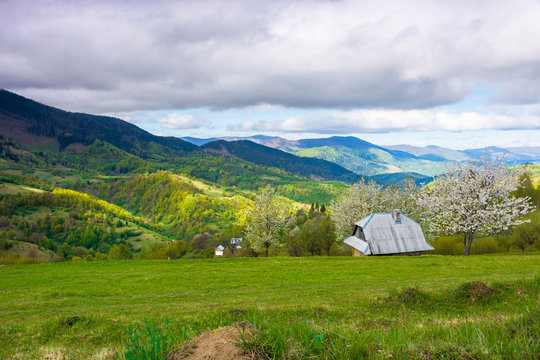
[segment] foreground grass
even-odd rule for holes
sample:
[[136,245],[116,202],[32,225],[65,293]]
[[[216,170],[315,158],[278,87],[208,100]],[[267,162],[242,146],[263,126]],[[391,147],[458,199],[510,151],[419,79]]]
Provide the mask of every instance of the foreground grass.
[[[101,359],[119,357],[137,358],[133,350],[158,339],[164,352],[193,334],[239,321],[250,321],[259,328],[258,336],[242,344],[248,349],[270,357],[295,358],[451,358],[538,358],[540,329],[539,319],[540,253],[453,257],[433,256],[415,257],[219,259],[179,261],[142,261],[44,264],[0,267],[0,359],[87,358]],[[481,281],[489,285],[489,296],[478,297],[459,286],[470,281]]]

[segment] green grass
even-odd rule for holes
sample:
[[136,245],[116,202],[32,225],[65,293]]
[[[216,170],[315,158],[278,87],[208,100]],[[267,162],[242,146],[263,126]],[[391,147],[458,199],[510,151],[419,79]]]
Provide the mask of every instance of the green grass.
[[[134,353],[132,332],[146,324],[168,324],[148,335],[139,330],[143,342],[165,341],[169,349],[178,331],[195,333],[245,320],[252,322],[260,329],[256,338],[245,342],[243,346],[274,357],[289,358],[423,358],[451,359],[456,358],[532,358],[539,353],[538,338],[540,331],[537,317],[539,313],[540,253],[459,257],[427,256],[420,257],[320,258],[251,258],[168,261],[145,261],[62,263],[0,267],[0,358],[24,359],[31,358],[112,358]],[[491,296],[480,300],[469,297],[466,282],[481,281],[489,286]],[[507,340],[499,345],[498,336],[503,336]]]
[[31,187],[28,186],[15,184],[0,182],[0,193],[1,195],[6,194],[11,195],[21,193],[39,193],[43,192],[42,190]]

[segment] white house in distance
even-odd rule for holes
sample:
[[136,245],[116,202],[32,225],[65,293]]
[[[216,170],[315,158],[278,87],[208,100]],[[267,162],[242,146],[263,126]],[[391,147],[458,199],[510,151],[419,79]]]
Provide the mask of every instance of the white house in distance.
[[220,245],[215,249],[214,254],[216,256],[223,256],[225,248],[221,245]]
[[397,209],[392,213],[375,213],[368,216],[355,223],[355,227],[352,235],[343,241],[353,248],[353,256],[368,255],[421,255],[424,251],[433,250],[434,248],[426,242],[420,225],[408,217],[402,214]]

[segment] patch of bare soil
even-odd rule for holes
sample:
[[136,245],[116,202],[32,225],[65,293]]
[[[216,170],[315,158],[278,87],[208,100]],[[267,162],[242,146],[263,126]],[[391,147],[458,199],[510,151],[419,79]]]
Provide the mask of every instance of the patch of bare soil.
[[180,348],[171,353],[168,358],[170,360],[178,360],[182,359],[197,360],[241,360],[260,359],[254,354],[249,354],[244,352],[238,343],[242,337],[249,337],[253,336],[255,329],[251,324],[242,323],[238,323],[234,325],[211,330],[201,334]]
[[488,287],[485,283],[481,282],[471,282],[469,283],[463,284],[460,288],[465,294],[467,298],[468,298],[474,302],[483,300],[487,299],[492,296],[493,292],[491,288]]

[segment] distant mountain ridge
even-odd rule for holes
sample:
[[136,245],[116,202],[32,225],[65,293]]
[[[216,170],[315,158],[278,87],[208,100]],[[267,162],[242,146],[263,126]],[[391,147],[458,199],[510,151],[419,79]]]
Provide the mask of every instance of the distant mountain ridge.
[[[36,152],[51,151],[58,153],[57,159],[77,158],[80,165],[110,161],[121,156],[121,163],[101,168],[114,172],[121,168],[124,173],[136,168],[153,168],[152,161],[199,156],[204,153],[233,157],[259,165],[274,167],[295,175],[314,179],[353,182],[362,177],[373,177],[380,174],[396,174],[377,178],[395,180],[412,175],[416,178],[427,177],[442,173],[452,161],[463,161],[486,154],[491,158],[505,154],[505,159],[511,163],[540,162],[540,147],[517,147],[511,148],[489,147],[481,149],[453,150],[436,146],[418,147],[407,145],[381,146],[350,136],[336,136],[325,138],[290,140],[275,136],[258,135],[246,137],[230,137],[201,139],[193,137],[179,138],[154,135],[126,121],[111,117],[69,112],[36,102],[5,90],[0,90],[0,136],[11,139],[25,150]],[[71,166],[73,162],[66,161],[61,163]],[[48,161],[46,155],[42,161]]]
[[236,157],[260,165],[275,167],[279,168],[291,173],[309,177],[309,175],[317,177],[321,180],[339,180],[349,182],[355,182],[362,177],[340,166],[331,162],[314,158],[300,158],[292,154],[247,140],[240,140],[232,141],[218,140],[201,145],[203,151],[230,157]]
[[61,150],[74,143],[84,143],[89,144],[96,140],[106,141],[116,147],[132,154],[146,158],[154,157],[155,155],[164,156],[172,156],[196,150],[197,146],[175,137],[163,137],[154,135],[126,121],[111,117],[69,112],[42,104],[10,92],[6,90],[0,90],[0,134],[24,145],[31,146],[36,146],[44,142],[57,145]]
[[[176,137],[166,137],[154,135],[126,121],[111,117],[69,112],[42,104],[5,90],[0,90],[0,136],[12,140],[24,150],[42,153],[44,162],[53,153],[56,160],[69,166],[77,165],[82,168],[87,164],[99,165],[101,170],[105,169],[103,162],[111,163],[107,167],[111,172],[121,168],[125,172],[135,168],[152,168],[153,164],[144,160],[161,161],[165,159],[172,161],[178,158],[202,156],[203,152],[235,157],[258,165],[275,167],[294,175],[320,180],[335,180],[350,182],[358,180],[359,176],[334,163],[323,160],[301,157],[249,141],[218,142],[198,141],[203,147]],[[255,138],[262,142],[271,139],[264,135]],[[114,164],[116,157],[122,164]],[[189,139],[196,142],[196,138]]]
[[[290,140],[275,136],[256,135],[245,137],[222,137],[221,140],[229,141],[246,140],[292,153],[299,156],[319,158],[333,162],[360,175],[374,176],[378,174],[389,174],[398,173],[404,176],[414,173],[424,176],[432,176],[444,171],[449,164],[455,161],[465,161],[481,157],[485,154],[491,159],[504,154],[504,159],[510,163],[540,162],[540,146],[503,148],[497,147],[491,147],[475,149],[456,150],[433,145],[422,147],[407,145],[406,144],[381,146],[350,136],[345,137],[337,136],[326,138]],[[200,140],[207,142],[215,141],[215,138],[208,139],[184,138],[186,140],[194,142]]]

